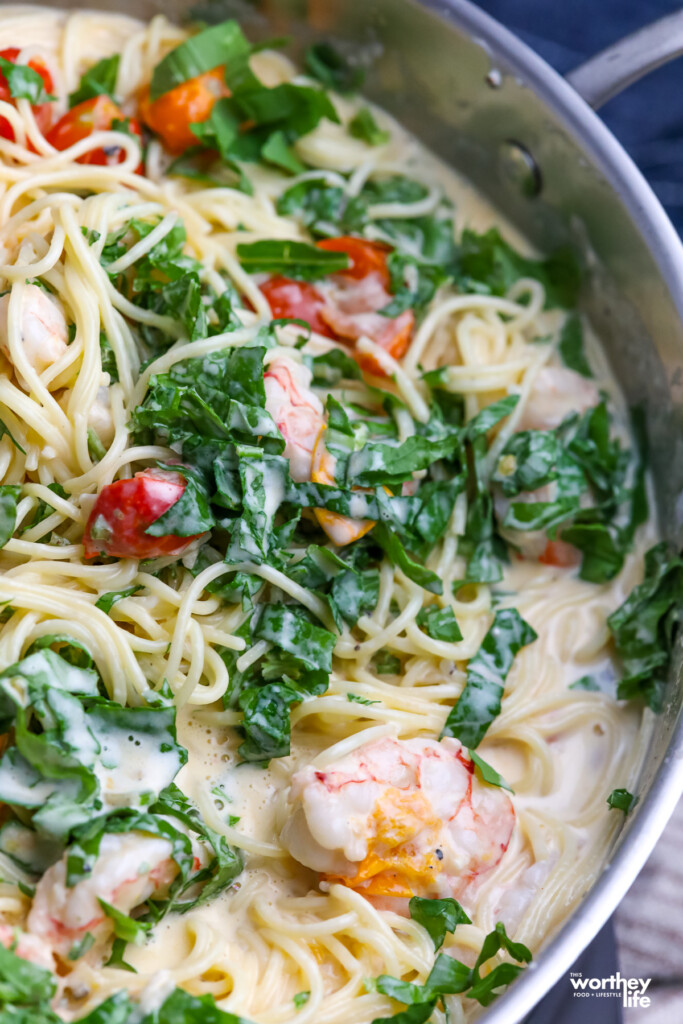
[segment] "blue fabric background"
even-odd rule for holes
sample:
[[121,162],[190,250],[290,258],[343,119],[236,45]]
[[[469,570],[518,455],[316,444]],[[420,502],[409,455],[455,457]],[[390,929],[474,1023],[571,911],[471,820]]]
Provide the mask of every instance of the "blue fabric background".
[[[516,33],[559,71],[564,73],[621,37],[682,6],[673,0],[523,0],[476,0],[479,6]],[[678,59],[632,86],[601,109],[600,115],[629,152],[650,182],[680,232],[683,230],[683,58]]]

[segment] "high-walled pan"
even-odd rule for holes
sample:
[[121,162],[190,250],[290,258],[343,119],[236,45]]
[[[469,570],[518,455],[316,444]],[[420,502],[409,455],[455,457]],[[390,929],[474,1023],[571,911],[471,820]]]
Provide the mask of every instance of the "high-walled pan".
[[[616,375],[630,402],[644,402],[648,417],[652,467],[663,534],[680,545],[683,538],[683,246],[655,196],[624,150],[577,90],[597,105],[646,70],[683,50],[683,12],[679,12],[597,58],[569,77],[576,89],[508,31],[465,0],[202,0],[90,0],[81,4],[52,0],[52,5],[112,10],[144,18],[160,12],[181,21],[192,13],[207,21],[236,16],[253,38],[291,34],[294,54],[316,38],[330,39],[368,57],[367,95],[385,107],[444,159],[470,177],[538,246],[547,249],[569,240],[583,252],[589,272],[582,305],[603,338]],[[536,962],[484,1016],[488,1024],[517,1023],[568,968],[618,904],[652,849],[683,788],[683,685],[680,644],[664,711],[658,718],[638,789],[640,800],[616,842],[602,874],[571,919],[551,938]]]

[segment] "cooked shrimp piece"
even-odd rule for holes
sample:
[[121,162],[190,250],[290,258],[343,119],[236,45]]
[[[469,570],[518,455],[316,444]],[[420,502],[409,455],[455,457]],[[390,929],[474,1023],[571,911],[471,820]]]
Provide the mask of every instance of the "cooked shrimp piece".
[[518,425],[518,430],[551,430],[557,428],[570,413],[575,412],[582,414],[599,403],[599,391],[594,383],[572,370],[563,367],[545,366],[537,373]]
[[298,482],[310,480],[313,452],[316,442],[324,424],[323,405],[310,388],[312,374],[307,367],[285,356],[278,356],[269,363],[264,374],[264,383],[266,395],[266,409],[273,419],[286,442],[284,454],[289,461],[291,478]]
[[[272,417],[286,442],[284,454],[289,461],[291,478],[298,482],[311,480],[333,485],[335,459],[326,450],[323,439],[325,423],[322,403],[310,388],[312,375],[308,368],[285,356],[278,356],[269,363],[264,375],[266,398],[266,409]],[[374,525],[373,521],[355,519],[322,509],[315,509],[315,514],[321,526],[333,542],[340,546],[350,543],[369,531]]]
[[49,946],[38,937],[24,932],[5,924],[0,924],[0,945],[12,950],[16,955],[27,961],[51,971],[55,971],[55,962]]
[[43,941],[60,957],[65,958],[74,944],[89,931],[98,942],[108,939],[113,930],[113,924],[99,903],[100,898],[126,915],[154,894],[163,895],[178,874],[178,866],[172,858],[172,844],[166,839],[140,832],[125,833],[105,834],[101,839],[98,857],[90,874],[71,887],[67,887],[67,854],[48,869],[38,884],[27,924],[31,935]]
[[324,882],[340,882],[372,898],[453,896],[458,898],[499,862],[509,844],[515,821],[513,805],[503,790],[484,783],[474,775],[474,765],[457,739],[443,740],[386,738],[366,744],[322,770],[308,766],[293,775],[289,799],[293,810],[282,832],[282,841],[294,858],[319,873]]
[[[45,291],[36,285],[30,284],[23,288],[21,304],[20,323],[21,341],[25,357],[30,364],[39,374],[52,365],[64,354],[67,348],[68,332],[66,320],[62,308]],[[10,297],[9,293],[0,297],[0,350],[11,360],[9,344],[8,315]]]

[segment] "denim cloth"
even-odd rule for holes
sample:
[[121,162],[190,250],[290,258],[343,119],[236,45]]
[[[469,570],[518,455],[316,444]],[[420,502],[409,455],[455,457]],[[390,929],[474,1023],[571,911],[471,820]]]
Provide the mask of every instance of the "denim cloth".
[[[618,39],[663,16],[681,8],[682,3],[674,0],[571,0],[563,4],[555,0],[476,0],[478,5],[519,36],[559,71],[565,73]],[[683,232],[683,91],[680,86],[683,75],[683,57],[652,73],[601,108],[600,115],[639,166],[668,212],[679,232]]]

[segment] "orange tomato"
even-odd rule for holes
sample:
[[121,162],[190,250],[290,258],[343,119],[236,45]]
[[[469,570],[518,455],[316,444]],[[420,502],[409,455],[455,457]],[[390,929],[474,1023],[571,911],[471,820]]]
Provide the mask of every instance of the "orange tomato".
[[152,102],[147,89],[142,95],[139,106],[140,115],[144,123],[160,138],[168,151],[176,155],[197,144],[198,140],[191,130],[190,125],[208,120],[216,100],[229,96],[230,92],[224,80],[224,67],[220,66],[184,82]]
[[317,243],[318,247],[327,251],[346,253],[352,262],[349,268],[338,272],[338,276],[355,280],[362,280],[373,272],[379,274],[385,289],[389,287],[390,277],[387,265],[387,256],[391,251],[391,247],[384,243],[367,240],[350,236],[342,236],[322,240]]
[[[52,128],[45,137],[57,150],[64,151],[96,131],[110,130],[115,122],[125,120],[123,112],[108,96],[100,95],[75,106],[62,117]],[[125,151],[120,147],[115,146],[104,148],[97,148],[78,157],[77,162],[85,164],[111,166],[122,162],[125,158]],[[142,132],[137,120],[129,118],[128,129],[142,141]],[[142,164],[137,171],[142,172]]]
[[548,541],[542,554],[538,559],[542,564],[565,568],[577,566],[581,560],[581,555],[578,549],[572,545],[560,539]]

